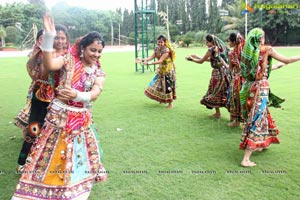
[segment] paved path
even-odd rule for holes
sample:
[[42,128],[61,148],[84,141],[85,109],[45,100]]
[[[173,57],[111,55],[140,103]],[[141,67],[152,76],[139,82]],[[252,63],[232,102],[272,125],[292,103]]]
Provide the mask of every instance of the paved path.
[[[115,52],[122,52],[133,51],[135,50],[135,46],[105,46],[104,51],[104,53]],[[27,56],[31,50],[26,50],[22,51],[0,51],[0,57],[18,57]]]

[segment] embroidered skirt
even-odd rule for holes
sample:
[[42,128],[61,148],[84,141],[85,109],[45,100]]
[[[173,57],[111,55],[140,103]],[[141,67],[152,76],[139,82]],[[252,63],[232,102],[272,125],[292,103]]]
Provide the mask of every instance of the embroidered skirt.
[[240,103],[240,91],[242,83],[242,78],[239,74],[235,74],[233,78],[231,79],[230,86],[228,94],[228,97],[227,108],[230,113],[230,119],[233,120],[242,122],[241,104]]
[[204,105],[209,109],[215,108],[218,107],[225,107],[227,102],[227,97],[229,86],[229,79],[225,67],[221,67],[216,69],[214,68],[212,71],[212,73],[208,89],[206,94],[201,98],[200,103]]
[[255,150],[263,148],[267,148],[270,144],[275,143],[279,143],[278,135],[279,131],[268,109],[269,84],[267,80],[257,81],[253,82],[250,88],[249,94],[246,101],[246,108],[248,112],[248,117],[246,123],[244,127],[240,144],[240,148],[243,149]]
[[49,110],[46,116],[44,125],[39,136],[38,136],[26,161],[24,172],[22,173],[14,194],[13,199],[45,199],[50,200],[57,199],[87,199],[95,181],[102,181],[106,180],[107,174],[101,162],[101,155],[94,131],[90,128],[91,124],[91,114],[89,110],[85,108],[78,108],[67,105],[56,99],[49,104]]
[[150,83],[144,93],[148,97],[153,100],[157,101],[161,103],[170,103],[177,98],[176,95],[176,82],[175,71],[172,70],[172,71],[166,74],[156,74]]

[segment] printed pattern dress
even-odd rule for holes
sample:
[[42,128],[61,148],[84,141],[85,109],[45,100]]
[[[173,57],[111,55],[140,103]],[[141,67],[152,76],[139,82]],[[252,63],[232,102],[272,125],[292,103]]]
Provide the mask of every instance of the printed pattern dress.
[[172,59],[171,60],[170,52],[171,54],[170,49],[166,47],[162,47],[160,50],[157,46],[155,49],[155,57],[159,60],[161,56],[165,53],[168,53],[169,55],[162,63],[158,68],[158,73],[157,73],[149,84],[144,93],[148,97],[153,100],[157,101],[161,103],[169,103],[174,102],[172,101],[176,99],[176,77],[175,66]]
[[243,122],[242,117],[240,101],[240,90],[242,86],[243,80],[243,79],[240,73],[241,70],[240,65],[240,58],[242,49],[240,49],[237,47],[235,47],[234,50],[229,52],[229,67],[231,74],[231,80],[229,89],[227,106],[230,113],[230,119],[233,120]]
[[[95,133],[95,129],[92,123],[91,104],[89,103],[85,104],[73,101],[63,102],[56,98],[49,104],[49,110],[46,116],[44,125],[32,148],[32,150],[27,159],[24,171],[21,176],[12,199],[23,199],[72,200],[82,200],[87,199],[95,182],[106,180],[107,173],[101,161],[101,154]],[[105,76],[104,72],[96,64],[90,68],[85,68],[79,58],[75,59],[68,54],[65,59],[65,68],[60,75],[59,87],[64,87],[70,85],[79,91],[90,91],[94,83],[96,77]]]
[[18,165],[24,165],[29,152],[32,145],[40,131],[43,125],[44,121],[50,101],[54,98],[54,72],[48,72],[44,70],[43,65],[43,54],[38,45],[34,49],[32,54],[27,63],[27,69],[28,73],[32,80],[29,90],[27,99],[27,103],[24,109],[23,108],[15,119],[15,125],[19,127],[23,130],[24,141],[18,158]]
[[211,66],[213,69],[211,74],[211,78],[209,84],[207,92],[202,98],[200,101],[201,104],[205,105],[208,109],[212,109],[218,107],[225,107],[227,102],[227,98],[229,86],[230,78],[228,71],[225,66],[221,63],[216,55],[218,53],[216,50],[217,48],[213,46],[207,50],[211,52],[210,60]]
[[262,46],[260,50],[259,64],[257,68],[255,81],[248,81],[244,83],[241,93],[241,104],[245,106],[242,107],[247,111],[246,123],[244,127],[240,144],[241,149],[258,150],[266,148],[273,143],[279,143],[278,134],[279,134],[279,130],[274,121],[270,113],[268,108],[270,88],[268,80],[268,75],[271,68],[267,65],[263,65],[264,60],[266,60],[267,52],[268,47]]

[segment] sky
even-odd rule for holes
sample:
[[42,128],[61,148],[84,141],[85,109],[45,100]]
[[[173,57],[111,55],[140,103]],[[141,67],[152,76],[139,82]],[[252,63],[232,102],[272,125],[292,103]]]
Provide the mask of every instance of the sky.
[[[73,6],[80,7],[88,9],[107,10],[112,10],[114,11],[118,8],[126,8],[130,10],[133,10],[134,8],[134,0],[45,0],[46,5],[49,9],[58,2],[60,1],[64,1],[68,3],[69,5]],[[0,4],[3,5],[6,3],[19,2],[27,3],[27,0],[0,0]]]

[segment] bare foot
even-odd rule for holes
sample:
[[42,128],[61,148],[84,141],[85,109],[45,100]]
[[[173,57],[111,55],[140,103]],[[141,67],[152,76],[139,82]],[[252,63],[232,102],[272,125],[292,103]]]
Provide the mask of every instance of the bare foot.
[[173,108],[173,104],[169,104],[166,108]]
[[236,121],[233,121],[229,123],[228,122],[227,126],[232,127],[239,127],[240,126],[240,122]]
[[246,167],[251,167],[256,166],[256,163],[251,161],[242,161],[241,164],[241,166]]
[[19,165],[17,169],[17,173],[21,173],[20,174],[24,172],[24,165]]
[[221,114],[216,113],[210,116],[208,117],[215,118],[220,118]]

